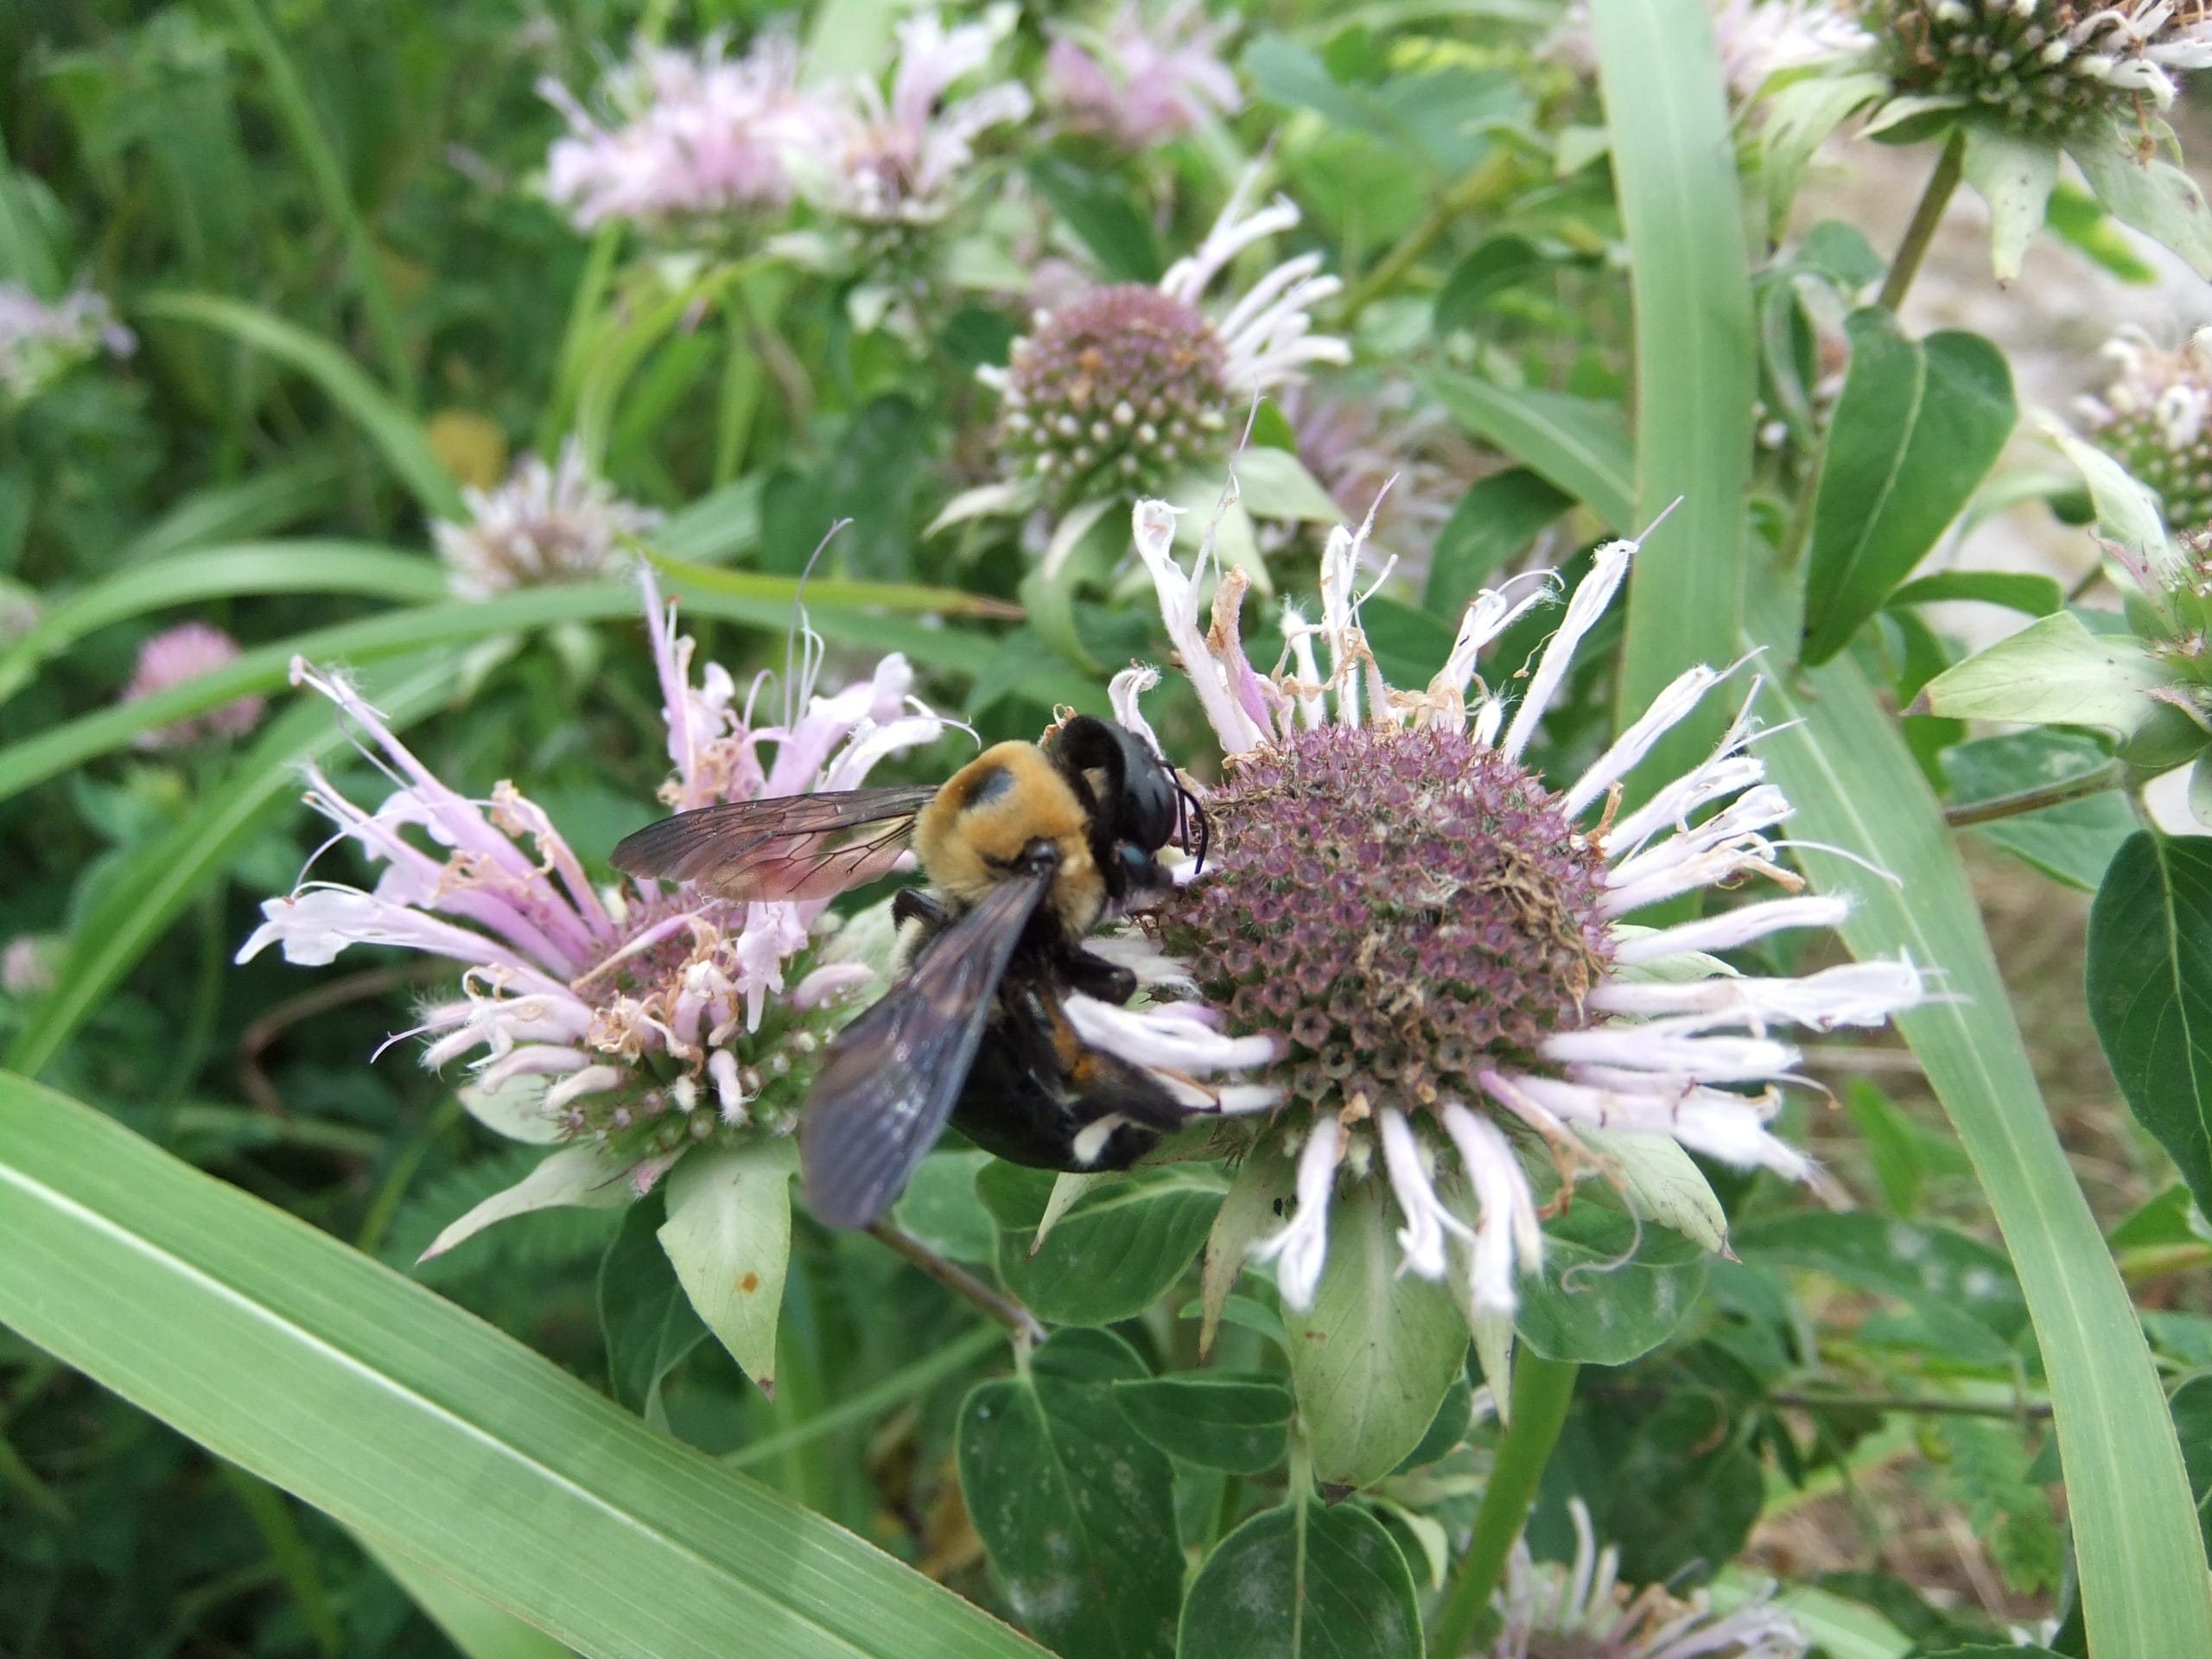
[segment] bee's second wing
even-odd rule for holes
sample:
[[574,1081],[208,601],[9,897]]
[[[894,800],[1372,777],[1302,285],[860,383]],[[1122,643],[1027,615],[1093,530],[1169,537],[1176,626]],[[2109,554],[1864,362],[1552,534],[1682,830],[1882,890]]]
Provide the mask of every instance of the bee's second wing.
[[834,1226],[866,1227],[890,1205],[944,1128],[963,1090],[1013,950],[1050,880],[1049,869],[1011,877],[994,887],[925,947],[908,975],[836,1038],[813,1088],[800,1125],[802,1160],[807,1199],[818,1218]]
[[888,873],[906,849],[914,817],[937,791],[929,785],[892,786],[730,802],[678,814],[639,830],[619,843],[609,858],[614,868],[633,874],[693,881],[718,897],[741,901],[825,898]]

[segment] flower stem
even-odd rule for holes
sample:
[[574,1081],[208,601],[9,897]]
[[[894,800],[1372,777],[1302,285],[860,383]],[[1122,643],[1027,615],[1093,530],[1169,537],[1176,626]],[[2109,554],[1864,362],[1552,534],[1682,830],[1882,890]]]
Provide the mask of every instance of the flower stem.
[[1046,1334],[1033,1315],[1020,1302],[1002,1294],[887,1220],[875,1223],[867,1230],[899,1255],[975,1306],[1027,1344],[1040,1343]]
[[1899,309],[1918,270],[1950,198],[1961,180],[1965,138],[1963,130],[1954,129],[1926,186],[1878,295],[1878,303],[1894,313]]
[[1439,236],[1459,217],[1484,205],[1513,181],[1514,169],[1511,158],[1501,149],[1480,163],[1441,196],[1413,229],[1351,285],[1341,302],[1339,325],[1348,327],[1372,301],[1384,294],[1418,262]]
[[828,1408],[791,1428],[737,1448],[721,1458],[725,1466],[735,1469],[751,1468],[838,1430],[872,1421],[891,1407],[905,1402],[984,1357],[1004,1339],[994,1326],[979,1325],[846,1400]]
[[1580,1367],[1576,1363],[1549,1360],[1524,1347],[1516,1357],[1510,1394],[1510,1426],[1501,1440],[1475,1521],[1471,1544],[1459,1567],[1431,1635],[1429,1652],[1436,1659],[1456,1659],[1469,1650],[1513,1544],[1521,1533],[1539,1482],[1566,1417]]
[[1999,820],[2123,787],[2127,783],[2131,770],[2125,762],[2117,760],[2055,783],[1948,808],[1944,821],[1955,829]]

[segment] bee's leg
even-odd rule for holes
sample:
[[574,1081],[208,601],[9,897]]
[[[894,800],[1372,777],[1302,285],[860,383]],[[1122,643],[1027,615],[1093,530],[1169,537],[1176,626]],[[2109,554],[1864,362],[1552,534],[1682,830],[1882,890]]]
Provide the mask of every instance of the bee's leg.
[[1070,951],[1064,965],[1067,982],[1076,992],[1117,1005],[1125,1005],[1133,998],[1139,986],[1135,973],[1125,967],[1108,961],[1080,948]]
[[909,921],[919,920],[924,923],[929,934],[933,935],[954,920],[953,912],[944,899],[930,887],[911,886],[900,889],[892,899],[892,912],[894,926],[903,929]]

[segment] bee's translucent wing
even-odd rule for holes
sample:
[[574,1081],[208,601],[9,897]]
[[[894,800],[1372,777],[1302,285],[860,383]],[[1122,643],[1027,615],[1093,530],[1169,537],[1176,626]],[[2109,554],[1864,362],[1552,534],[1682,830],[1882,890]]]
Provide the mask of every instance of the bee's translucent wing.
[[998,884],[924,946],[908,974],[835,1039],[810,1094],[801,1123],[802,1165],[808,1202],[818,1218],[833,1226],[868,1226],[887,1208],[941,1132],[963,1090],[1011,956],[1052,878],[1052,864],[1042,862]]
[[739,901],[823,899],[887,874],[905,851],[915,816],[937,791],[932,785],[898,785],[725,803],[676,815],[636,831],[616,846],[610,860],[614,868],[632,874],[692,881],[715,896]]

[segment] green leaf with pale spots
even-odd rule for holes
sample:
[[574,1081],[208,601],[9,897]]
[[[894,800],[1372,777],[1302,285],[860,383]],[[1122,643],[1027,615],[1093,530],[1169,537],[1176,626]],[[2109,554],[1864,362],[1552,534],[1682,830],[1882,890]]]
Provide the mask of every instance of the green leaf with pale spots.
[[1541,1273],[1522,1276],[1516,1332],[1536,1352],[1550,1359],[1620,1365],[1649,1351],[1671,1335],[1691,1308],[1703,1283],[1706,1254],[1700,1247],[1679,1235],[1584,1199],[1547,1228]]
[[1976,119],[1962,124],[1965,138],[1962,162],[1964,179],[1986,202],[1991,213],[1991,250],[1993,275],[2000,283],[2009,283],[2018,276],[2026,248],[2044,223],[2047,205],[2057,179],[2059,154],[2056,144],[2019,137],[1995,121]]
[[1402,1252],[1395,1236],[1395,1210],[1382,1180],[1347,1181],[1330,1208],[1325,1263],[1311,1311],[1284,1310],[1294,1387],[1308,1439],[1315,1477],[1326,1484],[1363,1487],[1391,1472],[1421,1440],[1454,1379],[1463,1375],[1470,1333],[1462,1311],[1444,1287],[1399,1269]]
[[1114,1384],[1114,1397],[1134,1427],[1149,1441],[1171,1455],[1205,1467],[1249,1474],[1262,1473],[1283,1461],[1293,1407],[1289,1391],[1279,1376],[1202,1372],[1166,1377],[1125,1381]]
[[2013,1344],[2027,1326],[2027,1310],[2011,1265],[2002,1252],[1947,1227],[1855,1213],[1793,1215],[1768,1218],[1738,1227],[1735,1244],[1747,1263],[1815,1270],[1866,1291],[1894,1298],[1911,1306],[1929,1339],[1954,1356],[1970,1363],[2009,1370],[2014,1359]]
[[1184,1558],[1177,1541],[1171,1465],[1166,1456],[1139,1433],[1116,1402],[1115,1385],[1146,1378],[1146,1367],[1128,1344],[1106,1331],[1071,1330],[1057,1333],[1033,1353],[1027,1374],[980,1383],[963,1405],[957,1433],[957,1459],[963,1497],[1000,1586],[1023,1623],[1065,1659],[1153,1659],[1170,1646],[1181,1592]]
[[1398,1547],[1376,1519],[1353,1503],[1327,1508],[1310,1499],[1298,1508],[1281,1507],[1253,1516],[1222,1541],[1200,1570],[1184,1608],[1175,1650],[1178,1659],[1419,1659],[1421,1650],[1421,1623],[1412,1575]]
[[2149,695],[2172,682],[2173,676],[2129,635],[2094,635],[2072,612],[2042,619],[1934,677],[1923,690],[1909,713],[1954,718],[2099,727],[2127,739],[2145,726],[2161,706]]

